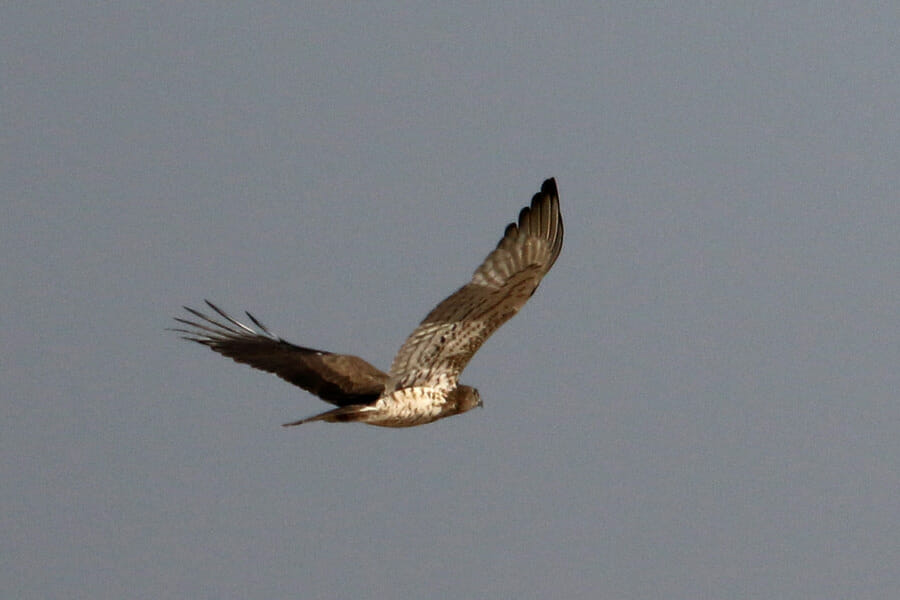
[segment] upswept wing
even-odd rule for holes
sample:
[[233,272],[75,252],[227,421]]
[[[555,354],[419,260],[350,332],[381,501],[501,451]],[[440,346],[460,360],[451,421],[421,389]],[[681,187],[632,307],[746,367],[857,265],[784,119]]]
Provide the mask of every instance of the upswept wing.
[[388,375],[359,357],[338,354],[297,346],[274,335],[259,321],[250,314],[246,313],[257,329],[236,320],[207,300],[207,305],[226,321],[220,321],[189,307],[183,307],[199,320],[195,321],[179,318],[174,319],[191,329],[173,329],[184,334],[184,338],[207,346],[213,350],[238,362],[274,374],[330,403],[340,406],[375,402],[384,389]]
[[471,281],[435,307],[404,343],[397,354],[390,369],[388,387],[394,389],[422,386],[433,386],[451,389],[456,385],[459,376],[472,357],[490,335],[519,311],[535,291],[541,280],[557,259],[561,250],[564,233],[555,178],[544,181],[540,192],[533,197],[531,205],[522,209],[518,221],[507,226],[503,238],[475,272]]

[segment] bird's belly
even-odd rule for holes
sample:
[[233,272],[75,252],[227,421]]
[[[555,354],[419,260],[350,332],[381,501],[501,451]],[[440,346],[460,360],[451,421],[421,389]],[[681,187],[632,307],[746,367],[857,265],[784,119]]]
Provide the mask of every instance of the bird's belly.
[[372,425],[388,427],[409,427],[429,423],[442,417],[447,411],[447,390],[430,387],[413,387],[396,390],[387,395],[383,396],[377,401],[375,406],[377,410],[367,422]]

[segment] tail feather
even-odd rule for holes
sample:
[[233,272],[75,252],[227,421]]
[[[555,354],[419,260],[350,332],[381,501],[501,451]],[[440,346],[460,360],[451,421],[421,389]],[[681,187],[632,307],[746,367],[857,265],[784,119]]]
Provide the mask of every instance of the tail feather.
[[282,427],[294,427],[306,423],[316,421],[335,422],[352,422],[367,421],[366,414],[375,410],[371,405],[347,405],[292,422],[283,424]]

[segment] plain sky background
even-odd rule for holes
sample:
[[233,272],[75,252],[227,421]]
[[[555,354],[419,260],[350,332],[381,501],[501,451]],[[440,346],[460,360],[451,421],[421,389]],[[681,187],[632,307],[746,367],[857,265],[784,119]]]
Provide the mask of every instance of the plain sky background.
[[[896,2],[674,3],[495,3],[491,8],[455,3],[28,3],[0,8],[0,197],[2,418],[0,432],[0,597],[29,599],[238,598],[895,599],[900,585],[900,14]],[[480,388],[486,409],[407,431],[318,423],[284,431],[278,424],[323,410],[328,405],[272,376],[232,362],[165,330],[183,306],[209,298],[234,313],[248,309],[289,341],[362,356],[382,368],[427,310],[464,282],[548,176],[558,177],[567,236],[561,257],[529,304],[486,344],[461,379]]]

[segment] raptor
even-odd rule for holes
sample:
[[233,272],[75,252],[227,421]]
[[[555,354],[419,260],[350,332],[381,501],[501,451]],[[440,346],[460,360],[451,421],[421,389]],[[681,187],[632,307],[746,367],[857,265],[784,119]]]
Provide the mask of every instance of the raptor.
[[496,247],[476,270],[471,280],[436,306],[405,341],[397,353],[389,370],[385,373],[359,357],[297,346],[276,335],[248,312],[249,324],[237,320],[207,300],[211,315],[185,306],[190,318],[174,318],[183,326],[175,329],[186,339],[202,344],[235,361],[274,374],[337,407],[325,412],[285,424],[286,428],[314,421],[339,422],[358,422],[385,427],[407,427],[420,425],[465,412],[482,404],[478,389],[458,383],[460,374],[487,338],[522,308],[560,255],[564,233],[555,178],[546,179],[530,204],[521,210],[517,221],[509,224]]

